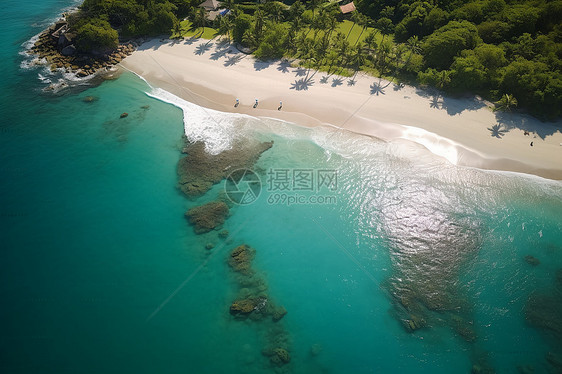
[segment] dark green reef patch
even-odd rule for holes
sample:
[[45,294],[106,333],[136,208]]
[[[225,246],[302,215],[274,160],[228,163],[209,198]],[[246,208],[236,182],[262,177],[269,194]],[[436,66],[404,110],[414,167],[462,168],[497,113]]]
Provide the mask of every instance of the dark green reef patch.
[[208,191],[214,184],[218,183],[225,178],[233,171],[244,168],[252,168],[262,154],[273,146],[273,141],[267,142],[256,142],[246,140],[236,142],[231,148],[216,155],[208,153],[203,142],[197,142],[187,143],[182,153],[188,154],[179,161],[177,170],[179,178],[178,187],[189,197],[197,197],[202,195]]
[[562,343],[562,269],[556,271],[554,287],[538,292],[531,294],[525,306],[525,317],[527,322],[531,325],[535,327],[548,330],[552,332],[558,340]]
[[222,226],[229,213],[229,209],[226,203],[222,201],[214,201],[209,203],[189,209],[185,214],[186,217],[193,226],[195,233],[200,234],[211,231]]
[[261,351],[263,356],[267,357],[271,366],[277,368],[284,366],[291,361],[289,335],[281,321],[288,312],[284,307],[275,305],[268,293],[268,287],[264,276],[256,271],[252,265],[256,252],[253,248],[246,244],[242,244],[231,251],[228,260],[228,265],[233,271],[238,288],[237,296],[229,307],[229,313],[236,320],[249,320],[256,323],[256,327],[260,327],[259,331],[263,334],[264,346]]

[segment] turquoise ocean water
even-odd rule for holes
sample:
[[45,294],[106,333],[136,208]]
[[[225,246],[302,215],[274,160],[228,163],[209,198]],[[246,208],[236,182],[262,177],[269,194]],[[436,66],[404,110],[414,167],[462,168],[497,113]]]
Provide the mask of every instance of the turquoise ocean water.
[[[89,89],[86,85],[55,95],[41,90],[60,78],[23,63],[25,44],[74,2],[66,0],[20,1],[5,0],[0,7],[2,51],[0,93],[0,216],[0,373],[395,373],[469,373],[474,364],[495,369],[499,373],[517,373],[517,367],[532,367],[535,373],[555,372],[545,358],[546,352],[561,353],[560,341],[549,331],[534,328],[525,321],[526,302],[535,292],[556,299],[555,276],[562,267],[562,184],[535,177],[455,167],[413,144],[390,144],[365,137],[319,129],[309,130],[276,121],[210,113],[153,88],[131,73]],[[184,121],[190,128],[190,135],[205,140],[213,151],[228,146],[234,137],[274,140],[274,148],[264,153],[255,168],[265,187],[256,203],[233,207],[224,227],[231,233],[227,242],[216,238],[216,233],[196,236],[183,217],[185,210],[222,195],[222,183],[194,202],[187,199],[177,189],[176,165],[181,156]],[[239,290],[226,261],[229,250],[244,242],[256,249],[255,268],[267,281],[269,296],[289,312],[278,324],[232,319],[227,310]],[[283,204],[279,191],[267,191],[269,170],[337,170],[337,189],[298,194],[338,200],[323,204]],[[402,303],[422,298],[436,310],[422,310],[426,326],[412,333],[404,327],[405,314]],[[261,349],[281,337],[291,353],[290,364],[273,369]],[[541,262],[534,267],[523,259],[530,254]],[[85,96],[95,96],[99,100],[85,104]],[[211,251],[204,249],[208,241],[217,245]],[[560,315],[559,300],[551,314]]]

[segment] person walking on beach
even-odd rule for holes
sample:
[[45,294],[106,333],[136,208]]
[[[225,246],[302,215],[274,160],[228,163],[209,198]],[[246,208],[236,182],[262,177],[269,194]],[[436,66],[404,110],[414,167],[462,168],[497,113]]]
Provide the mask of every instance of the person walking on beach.
[[258,105],[258,100],[256,97],[255,102],[255,103],[253,107],[254,108],[256,108]]
[[278,110],[279,112],[282,108],[282,104],[283,106],[282,101],[280,101],[280,105],[279,105]]
[[533,142],[534,141],[530,142],[530,146],[532,147],[533,146]]
[[235,105],[234,106],[234,107],[238,107],[239,105],[239,100],[237,97]]

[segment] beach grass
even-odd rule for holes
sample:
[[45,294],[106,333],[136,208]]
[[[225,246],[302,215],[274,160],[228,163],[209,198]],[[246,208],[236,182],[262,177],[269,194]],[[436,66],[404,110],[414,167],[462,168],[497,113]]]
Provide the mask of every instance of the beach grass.
[[194,36],[205,39],[213,39],[217,34],[217,30],[211,27],[204,27],[203,30],[200,28],[195,28],[190,20],[182,20],[180,23],[180,30],[181,30],[180,34],[174,31],[171,36],[171,38],[186,37],[192,37]]

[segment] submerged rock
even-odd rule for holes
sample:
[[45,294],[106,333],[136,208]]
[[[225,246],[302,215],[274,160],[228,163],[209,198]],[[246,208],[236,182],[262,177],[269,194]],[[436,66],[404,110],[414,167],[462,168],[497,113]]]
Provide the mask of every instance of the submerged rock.
[[96,96],[85,96],[82,101],[85,103],[92,103],[99,100],[100,99]]
[[258,298],[247,298],[249,299],[236,300],[231,304],[230,309],[230,314],[235,315],[239,315],[241,314],[246,315],[252,313],[258,305]]
[[121,114],[120,117],[120,118],[124,118],[128,116],[128,113],[125,112]]
[[528,255],[524,257],[524,260],[529,264],[533,266],[536,266],[540,264],[540,261],[536,258],[534,256]]
[[272,147],[273,142],[252,142],[248,141],[235,143],[231,149],[226,150],[216,155],[212,155],[205,150],[205,146],[203,142],[196,142],[187,144],[184,152],[188,155],[181,159],[178,164],[179,187],[188,197],[196,197],[201,195],[208,191],[212,186],[227,177],[234,170],[245,168],[251,168],[258,159],[262,153]]
[[273,308],[272,313],[271,311],[273,321],[276,322],[280,320],[287,314],[287,310],[282,306],[278,307]]
[[223,230],[219,232],[218,237],[222,239],[226,239],[229,235],[229,231],[227,230]]
[[233,249],[230,255],[228,263],[235,271],[247,274],[251,274],[251,264],[255,255],[255,250],[249,246],[244,244]]
[[404,325],[409,332],[413,332],[422,328],[426,326],[426,323],[424,319],[418,316],[412,315],[411,314],[410,318],[404,321]]
[[228,206],[223,201],[215,201],[196,207],[190,209],[185,214],[189,221],[194,227],[195,233],[199,234],[208,232],[222,225],[224,222],[229,212]]
[[267,357],[269,357],[271,363],[276,366],[282,366],[290,362],[290,355],[288,351],[284,348],[280,347],[272,348],[262,350],[262,354]]
[[290,355],[288,351],[283,348],[278,348],[274,349],[274,354],[270,359],[273,364],[281,366],[290,362]]
[[535,327],[547,329],[553,331],[559,339],[562,339],[562,298],[559,293],[551,294],[540,294],[536,293],[530,296],[525,306],[525,317],[528,323]]
[[467,342],[474,342],[477,338],[476,333],[470,322],[466,320],[462,317],[457,315],[452,315],[451,320],[451,324],[455,332]]

